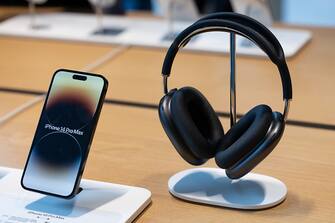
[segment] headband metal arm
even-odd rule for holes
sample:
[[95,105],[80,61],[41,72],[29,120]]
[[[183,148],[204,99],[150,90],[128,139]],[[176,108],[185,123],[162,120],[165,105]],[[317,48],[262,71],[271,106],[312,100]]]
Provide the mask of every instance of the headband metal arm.
[[292,101],[288,99],[284,99],[284,105],[283,118],[285,123],[287,120],[288,115],[290,107],[290,102]]
[[167,94],[168,92],[168,82],[167,84],[168,80],[168,75],[163,75],[163,90],[164,94]]

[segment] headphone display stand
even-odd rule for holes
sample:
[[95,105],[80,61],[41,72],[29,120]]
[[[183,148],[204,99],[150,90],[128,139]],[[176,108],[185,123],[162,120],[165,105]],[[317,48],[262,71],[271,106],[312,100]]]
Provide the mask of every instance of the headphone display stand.
[[284,183],[279,180],[272,177],[254,173],[250,173],[238,180],[232,180],[227,177],[224,169],[214,168],[194,168],[179,172],[171,177],[168,182],[169,191],[174,196],[183,200],[198,203],[237,209],[254,210],[269,208],[281,203],[286,197],[287,189]]
[[[287,188],[285,184],[276,178],[264,175],[252,173],[247,174],[242,178],[237,180],[233,180],[227,177],[224,169],[216,168],[192,168],[177,173],[171,177],[168,182],[168,187],[171,194],[180,199],[196,203],[232,208],[236,209],[255,210],[263,209],[273,207],[285,200],[287,193]],[[236,49],[236,38],[234,33],[230,33],[230,64],[231,68],[230,75],[230,122],[232,127],[236,122],[236,92],[235,75],[236,71],[235,67]]]

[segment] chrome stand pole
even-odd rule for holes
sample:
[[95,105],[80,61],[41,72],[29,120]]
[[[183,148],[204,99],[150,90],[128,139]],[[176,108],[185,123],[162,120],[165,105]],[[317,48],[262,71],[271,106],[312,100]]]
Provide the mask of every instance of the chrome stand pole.
[[103,24],[103,19],[104,15],[102,3],[102,0],[99,0],[97,3],[96,9],[97,23],[97,30],[101,30],[103,32],[104,29]]
[[236,70],[236,34],[231,32],[230,35],[230,123],[231,127],[236,124],[236,76],[235,78]]
[[174,21],[173,12],[175,5],[175,0],[169,0],[168,4],[167,17],[167,23],[168,29],[167,36],[172,38],[173,40],[174,32]]
[[34,4],[33,0],[29,0],[28,2],[29,6],[30,24],[30,28],[34,29],[36,27],[35,20],[35,2]]

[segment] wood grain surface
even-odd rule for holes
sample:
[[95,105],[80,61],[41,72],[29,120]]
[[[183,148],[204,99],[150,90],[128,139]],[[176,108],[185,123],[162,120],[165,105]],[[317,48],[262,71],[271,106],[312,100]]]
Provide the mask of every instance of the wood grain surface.
[[8,87],[28,90],[47,91],[52,75],[57,69],[64,68],[81,70],[85,68],[85,66],[95,61],[99,58],[105,55],[112,50],[113,46],[86,44],[88,43],[62,42],[43,40],[5,37],[1,37],[0,40],[0,66],[1,76],[0,87]]
[[[101,116],[87,164],[84,177],[92,179],[137,186],[148,188],[153,193],[151,206],[138,218],[136,222],[334,222],[335,212],[335,180],[334,165],[335,152],[334,148],[335,143],[334,132],[330,131],[288,126],[281,142],[271,155],[253,171],[272,176],[284,181],[288,188],[288,196],[284,203],[274,208],[260,211],[242,211],[199,205],[182,201],[171,196],[167,189],[167,182],[170,176],[179,171],[192,167],[184,162],[177,154],[168,140],[162,129],[158,119],[157,110],[143,109],[105,104]],[[37,123],[42,104],[42,102],[0,127],[1,154],[0,159],[0,165],[13,167],[22,168],[27,156]],[[22,100],[22,96],[17,95],[12,97],[12,102]],[[204,166],[214,167],[215,163],[211,161]],[[228,125],[228,119],[222,119],[223,124]]]
[[[46,91],[52,73],[59,68],[81,69],[89,63],[113,49],[111,45],[96,45],[92,44],[0,37],[0,44],[1,49],[0,58],[0,69],[2,73],[2,79],[0,83],[0,87],[7,87],[42,91]],[[289,119],[335,125],[335,107],[331,102],[335,93],[334,85],[335,81],[335,70],[333,63],[335,52],[332,42],[335,37],[335,29],[325,28],[309,28],[313,33],[313,39],[299,54],[288,60],[293,84],[293,99]],[[134,47],[93,71],[105,75],[111,84],[107,97],[113,99],[144,103],[157,104],[162,96],[162,79],[160,73],[166,50],[139,48]],[[229,108],[229,57],[225,55],[183,52],[177,56],[169,82],[171,88],[186,86],[193,86],[202,91],[216,110],[228,112]],[[255,105],[263,103],[271,105],[274,110],[283,111],[282,93],[280,79],[275,66],[266,59],[240,56],[237,61],[237,100],[238,112],[243,114],[249,110]]]

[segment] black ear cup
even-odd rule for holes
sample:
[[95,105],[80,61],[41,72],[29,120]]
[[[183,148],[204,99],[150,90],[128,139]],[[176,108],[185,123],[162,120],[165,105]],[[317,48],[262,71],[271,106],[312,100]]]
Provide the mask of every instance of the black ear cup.
[[237,179],[242,177],[249,172],[263,160],[273,150],[280,140],[284,131],[285,123],[281,114],[277,112],[273,112],[269,106],[265,105],[259,105],[253,108],[238,121],[225,135],[221,124],[215,112],[206,99],[198,90],[190,87],[185,87],[178,90],[173,90],[163,97],[159,106],[159,116],[164,129],[175,148],[185,161],[193,165],[200,165],[206,162],[210,158],[215,156],[215,160],[218,166],[225,169],[228,177],[232,179]]
[[272,122],[270,127],[261,143],[258,144],[250,153],[245,156],[231,167],[226,169],[226,173],[229,178],[233,179],[237,179],[242,177],[248,173],[262,161],[265,157],[269,155],[276,146],[280,140],[283,134],[285,127],[285,123],[282,114],[278,112],[272,112]]
[[232,166],[240,160],[259,144],[265,137],[272,122],[272,111],[270,107],[266,105],[258,105],[252,109],[247,113],[227,132],[225,136],[221,138],[220,142],[218,143],[217,152],[215,158],[217,165],[222,168],[227,169]]
[[215,112],[206,99],[198,90],[190,87],[185,87],[178,90],[172,91],[162,99],[159,108],[159,114],[162,125],[174,146],[181,156],[188,162],[194,165],[200,165],[207,161],[206,160],[215,156],[217,144],[224,134],[222,126]]
[[199,91],[194,88],[188,87],[184,87],[175,92],[171,102],[171,111],[176,127],[184,139],[187,145],[196,157],[209,159],[215,157],[217,144],[224,135],[224,131],[216,113],[207,100]]
[[165,132],[172,143],[174,147],[183,159],[189,163],[193,165],[200,165],[206,162],[208,160],[206,159],[202,159],[195,156],[188,147],[185,143],[184,140],[176,128],[176,127],[173,121],[170,109],[172,97],[176,90],[172,90],[162,98],[159,105],[159,113],[160,121]]

